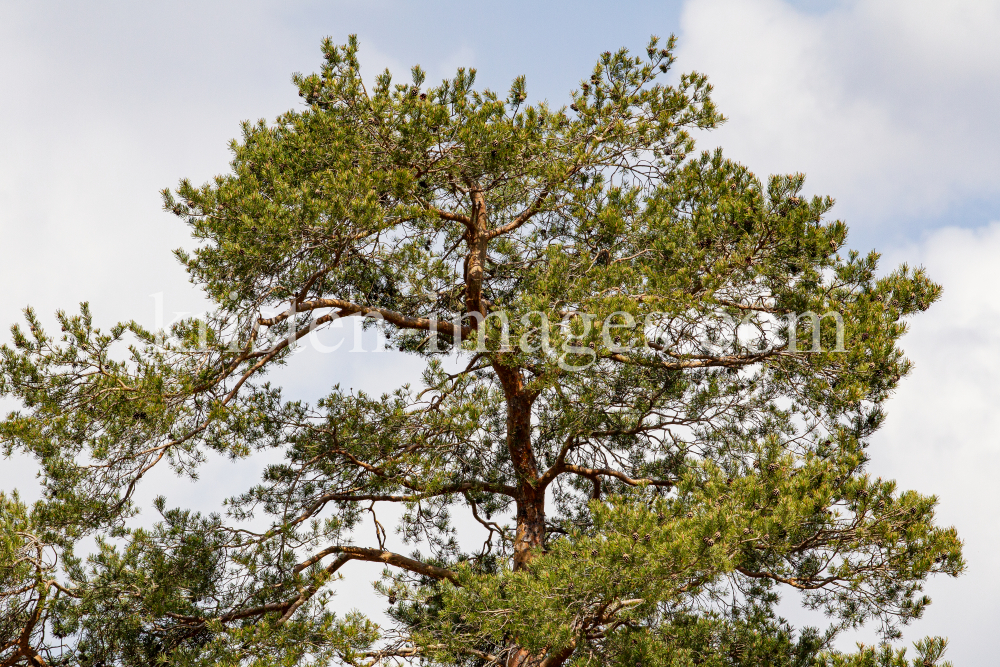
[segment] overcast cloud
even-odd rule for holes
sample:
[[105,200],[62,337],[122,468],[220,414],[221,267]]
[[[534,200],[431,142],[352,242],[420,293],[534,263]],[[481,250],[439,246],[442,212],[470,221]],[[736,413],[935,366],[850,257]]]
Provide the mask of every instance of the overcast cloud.
[[[1000,1],[867,0],[863,2],[713,0],[612,6],[606,3],[554,3],[541,10],[529,4],[440,3],[426,13],[414,3],[224,2],[15,3],[0,0],[0,286],[0,324],[5,329],[29,302],[44,315],[89,299],[102,326],[130,317],[153,325],[153,293],[163,293],[167,311],[194,311],[205,306],[167,250],[188,243],[184,226],[160,211],[158,190],[186,175],[198,183],[227,168],[227,145],[243,119],[269,118],[299,103],[288,76],[318,66],[320,37],[360,33],[364,66],[371,72],[387,67],[402,75],[417,61],[439,79],[461,64],[479,67],[481,81],[499,89],[524,72],[531,95],[562,104],[568,89],[587,74],[598,52],[624,45],[641,50],[651,32],[680,34],[680,67],[708,73],[728,124],[700,140],[705,148],[718,145],[759,173],[806,172],[808,193],[830,194],[838,200],[834,213],[849,222],[852,246],[884,250],[885,266],[922,263],[945,288],[944,300],[916,319],[903,345],[917,366],[890,404],[888,423],[871,450],[873,470],[910,488],[940,495],[942,521],[956,525],[966,540],[970,572],[962,579],[932,582],[934,604],[906,638],[945,633],[955,664],[985,664],[993,654],[989,622],[998,616],[1000,549],[998,530],[1000,451],[997,375],[1000,371],[1000,152]],[[380,392],[417,368],[392,356],[337,353],[294,365],[280,375],[293,396],[316,397],[336,382]],[[205,471],[204,484],[172,483],[185,500],[208,509],[253,480],[261,464],[215,462]],[[0,487],[32,491],[25,461],[0,461]],[[347,583],[348,601],[372,608],[362,578]]]
[[682,13],[681,67],[707,72],[715,87],[715,98],[730,121],[704,141],[705,145],[717,144],[761,174],[806,172],[808,191],[833,195],[840,203],[835,213],[850,222],[854,243],[869,245],[914,238],[913,234],[943,223],[970,226],[983,224],[1000,202],[1000,127],[996,121],[1000,102],[1000,3],[978,1],[868,0],[844,3],[822,12],[802,12],[779,0],[700,0],[687,3]]
[[[702,0],[686,3],[682,14],[681,67],[705,71],[715,86],[715,98],[730,121],[703,140],[703,145],[718,145],[759,174],[805,172],[807,192],[832,195],[839,201],[832,214],[848,221],[854,248],[883,250],[883,268],[890,269],[903,262],[926,266],[931,276],[945,287],[943,300],[915,320],[902,345],[916,366],[888,406],[889,419],[871,449],[873,472],[899,481],[901,487],[939,495],[941,522],[957,526],[966,543],[969,573],[957,580],[934,580],[929,588],[935,603],[906,635],[941,634],[951,638],[949,656],[959,664],[987,664],[987,638],[999,614],[1000,494],[995,480],[1000,478],[1000,292],[1000,133],[1000,40],[1000,3],[959,0],[944,2],[865,0],[805,11],[776,0]],[[859,633],[857,638],[872,642],[873,633]],[[790,616],[807,617],[784,605]]]

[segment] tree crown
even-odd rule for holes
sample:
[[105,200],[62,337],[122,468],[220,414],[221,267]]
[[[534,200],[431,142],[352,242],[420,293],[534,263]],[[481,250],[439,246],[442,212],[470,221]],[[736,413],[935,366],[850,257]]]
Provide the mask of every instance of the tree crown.
[[[407,84],[395,84],[387,71],[366,86],[353,39],[344,46],[325,41],[322,71],[294,79],[307,106],[268,123],[245,124],[228,175],[163,192],[165,207],[188,223],[198,246],[175,254],[217,306],[208,318],[177,323],[168,337],[130,321],[102,334],[85,305],[79,315],[58,314],[62,335],[49,335],[33,311],[2,353],[0,389],[25,405],[0,424],[5,453],[30,451],[42,464],[45,499],[31,508],[4,496],[0,624],[14,640],[0,646],[1,664],[143,664],[159,659],[185,664],[378,663],[398,658],[467,665],[906,664],[906,656],[887,647],[847,656],[830,650],[837,633],[875,619],[888,641],[928,605],[921,585],[931,573],[959,574],[964,567],[956,531],[934,525],[935,500],[866,474],[868,440],[884,419],[883,404],[910,366],[897,345],[907,317],[930,306],[941,291],[921,270],[904,266],[879,278],[876,253],[847,252],[845,223],[827,219],[832,199],[802,197],[803,175],[759,177],[717,152],[696,154],[691,132],[723,123],[703,74],[683,74],[671,85],[657,81],[673,64],[673,41],[651,40],[645,58],[606,51],[566,108],[528,103],[523,76],[505,96],[476,88],[473,69],[428,88],[418,66]],[[315,405],[286,399],[265,378],[311,333],[352,316],[382,330],[396,350],[427,360],[421,381],[380,397],[335,388]],[[266,448],[285,453],[257,484],[209,517],[156,502],[162,520],[150,529],[131,528],[134,488],[152,467],[166,463],[193,475],[208,450],[244,458]],[[328,594],[353,561],[382,562],[388,570],[375,589],[388,600],[392,625],[332,612]],[[829,613],[830,629],[796,631],[773,612],[780,590],[799,590],[806,605]],[[392,552],[378,509],[401,506],[396,529],[413,553]],[[918,661],[937,662],[945,644],[937,638],[918,644]],[[85,561],[72,553],[79,538],[97,534],[99,550]],[[43,549],[61,554],[65,582],[54,579]],[[69,648],[45,643],[46,628],[70,639]],[[485,542],[473,549],[458,535],[477,529]]]

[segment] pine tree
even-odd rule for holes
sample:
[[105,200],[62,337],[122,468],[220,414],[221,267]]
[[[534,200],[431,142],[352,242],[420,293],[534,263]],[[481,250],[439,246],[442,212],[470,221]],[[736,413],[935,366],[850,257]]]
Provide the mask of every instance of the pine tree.
[[[651,40],[645,57],[605,52],[566,108],[528,103],[524,78],[516,79],[506,97],[476,87],[474,69],[429,87],[419,66],[408,83],[394,83],[387,71],[365,85],[353,38],[343,46],[326,41],[321,72],[294,78],[306,106],[268,123],[245,124],[228,174],[163,192],[165,207],[186,222],[198,244],[176,256],[216,306],[210,317],[178,323],[165,335],[130,322],[100,332],[85,304],[78,315],[57,314],[62,332],[50,335],[32,310],[2,352],[0,391],[24,404],[0,424],[4,453],[30,452],[42,466],[44,499],[29,508],[16,497],[0,496],[0,665],[152,665],[399,664],[541,666],[726,665],[909,665],[906,655],[888,644],[930,604],[921,587],[931,573],[957,575],[965,568],[956,532],[934,524],[935,500],[866,473],[869,439],[884,420],[883,404],[910,366],[897,345],[910,315],[928,308],[941,291],[921,270],[904,266],[879,278],[876,255],[845,250],[847,226],[828,217],[832,199],[802,196],[803,175],[759,177],[719,152],[696,154],[692,134],[723,123],[703,74],[682,74],[672,86],[657,81],[673,64],[673,41]],[[421,381],[378,397],[336,386],[316,404],[285,400],[266,373],[293,360],[295,343],[341,318],[359,318],[388,337],[392,352],[425,360]],[[134,528],[135,488],[154,465],[193,475],[210,451],[241,459],[272,449],[285,455],[251,488],[209,516],[155,502],[160,519],[153,528]],[[338,610],[332,594],[355,560],[385,564],[373,595],[385,596],[391,624]],[[780,594],[793,594],[831,618],[828,629],[795,628],[774,613]],[[837,634],[867,623],[877,624],[887,644],[846,656],[831,648]],[[915,664],[939,664],[945,641],[919,641]],[[389,551],[385,538],[393,527],[415,549],[407,554]],[[481,529],[481,547],[460,543],[456,527]],[[98,539],[95,552],[83,558],[73,548],[87,536]],[[390,504],[402,508],[395,527],[378,519]]]

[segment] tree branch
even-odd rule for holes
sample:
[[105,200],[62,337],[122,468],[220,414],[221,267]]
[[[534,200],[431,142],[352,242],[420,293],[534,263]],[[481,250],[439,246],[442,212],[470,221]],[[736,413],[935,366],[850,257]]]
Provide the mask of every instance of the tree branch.
[[335,308],[339,310],[338,317],[378,315],[385,321],[402,329],[411,329],[441,332],[456,338],[467,338],[474,330],[468,326],[456,326],[453,322],[446,320],[436,322],[424,317],[414,317],[384,308],[365,306],[341,299],[322,298],[295,303],[294,314],[291,308],[271,318],[258,318],[258,323],[264,326],[271,327],[287,319],[296,313],[310,311],[323,308]]
[[562,468],[563,471],[573,473],[591,479],[601,476],[613,477],[631,486],[637,486],[643,484],[647,484],[654,486],[672,487],[675,482],[668,480],[659,480],[647,478],[632,478],[619,471],[605,468],[588,468],[569,464],[565,464]]
[[438,580],[447,580],[457,586],[461,585],[456,574],[450,570],[429,564],[389,551],[351,546],[338,546],[329,547],[319,552],[293,569],[293,573],[298,573],[329,555],[336,554],[344,554],[352,559],[370,562],[380,562]]

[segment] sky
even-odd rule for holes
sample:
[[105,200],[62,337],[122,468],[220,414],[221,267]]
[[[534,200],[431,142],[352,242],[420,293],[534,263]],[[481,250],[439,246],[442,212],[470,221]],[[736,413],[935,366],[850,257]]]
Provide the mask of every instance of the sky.
[[[905,634],[907,641],[937,633],[951,638],[948,656],[958,664],[986,664],[993,655],[992,630],[1000,604],[1000,410],[1000,143],[1000,1],[864,0],[698,0],[647,2],[430,2],[87,2],[0,2],[0,340],[29,303],[44,316],[89,300],[101,327],[132,318],[153,327],[158,297],[170,317],[206,307],[169,250],[190,244],[185,226],[161,210],[159,191],[186,176],[199,183],[228,169],[228,146],[243,120],[270,119],[300,103],[290,74],[318,69],[320,39],[360,35],[362,65],[370,76],[387,67],[402,78],[418,62],[436,81],[462,66],[478,68],[480,84],[504,91],[515,76],[527,75],[529,97],[562,105],[602,51],[626,47],[641,52],[651,33],[679,38],[677,71],[704,71],[715,86],[714,97],[728,121],[722,128],[698,137],[702,148],[720,147],[759,174],[805,172],[807,193],[834,196],[834,215],[848,222],[852,248],[882,251],[884,268],[922,264],[945,289],[942,300],[914,321],[902,345],[916,367],[887,405],[889,418],[870,449],[873,472],[940,499],[940,521],[960,529],[970,570],[961,579],[933,580],[928,589],[935,603]],[[354,355],[346,351],[291,365],[278,377],[293,396],[316,397],[335,383],[380,392],[413,377],[417,366],[389,355]],[[191,504],[208,509],[253,480],[263,462],[211,463],[198,485],[158,477]],[[20,488],[30,497],[34,481],[27,461],[0,461],[0,489]],[[362,578],[344,584],[352,604],[365,595]],[[790,599],[782,608],[794,619],[798,613]]]

